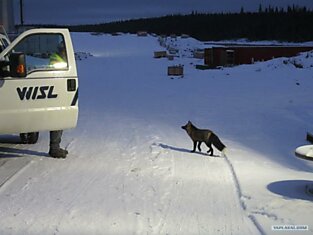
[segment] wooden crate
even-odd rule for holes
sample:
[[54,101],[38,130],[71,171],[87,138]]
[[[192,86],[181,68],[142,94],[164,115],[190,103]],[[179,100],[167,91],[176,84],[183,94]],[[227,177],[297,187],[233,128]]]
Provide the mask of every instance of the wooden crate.
[[181,65],[177,65],[179,66],[169,66],[168,69],[168,76],[183,76],[183,71],[184,73],[183,66]]
[[165,51],[155,51],[154,54],[154,58],[162,58],[167,57],[167,52]]

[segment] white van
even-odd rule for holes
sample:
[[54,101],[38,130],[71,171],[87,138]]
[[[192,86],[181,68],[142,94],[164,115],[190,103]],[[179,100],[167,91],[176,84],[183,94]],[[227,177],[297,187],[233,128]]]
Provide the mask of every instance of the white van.
[[[38,131],[44,131],[61,130],[70,128],[74,128],[77,124],[78,114],[78,79],[74,51],[69,31],[66,29],[33,29],[25,32],[19,36],[10,44],[6,46],[0,54],[0,134],[8,134],[21,133],[22,142],[27,143],[35,143],[38,138]],[[65,50],[64,62],[51,64],[51,56],[58,52],[61,44]]]

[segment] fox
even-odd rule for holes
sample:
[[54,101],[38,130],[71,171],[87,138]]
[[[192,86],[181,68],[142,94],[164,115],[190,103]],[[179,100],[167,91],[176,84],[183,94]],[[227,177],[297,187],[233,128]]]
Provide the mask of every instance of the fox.
[[196,151],[196,147],[198,147],[198,149],[201,153],[201,145],[203,141],[206,144],[209,149],[207,152],[211,156],[213,156],[213,151],[212,144],[220,151],[221,151],[224,156],[225,154],[226,146],[222,143],[218,136],[212,131],[208,129],[198,129],[195,125],[194,126],[190,120],[186,125],[180,127],[185,130],[193,142],[193,150],[190,152],[194,152]]

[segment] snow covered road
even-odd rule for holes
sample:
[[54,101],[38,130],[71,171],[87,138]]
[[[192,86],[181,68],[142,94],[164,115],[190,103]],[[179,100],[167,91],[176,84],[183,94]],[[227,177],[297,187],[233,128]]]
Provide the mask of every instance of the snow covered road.
[[[313,165],[294,158],[292,151],[297,145],[302,143],[301,134],[310,127],[311,113],[307,110],[312,107],[310,96],[313,84],[310,68],[297,71],[278,61],[275,66],[266,63],[218,71],[199,71],[194,69],[194,64],[201,61],[181,55],[172,62],[165,59],[157,60],[153,58],[153,50],[162,50],[156,38],[150,36],[146,38],[133,35],[112,36],[108,35],[73,34],[74,47],[84,57],[78,63],[80,83],[80,107],[79,122],[76,129],[64,131],[62,143],[70,152],[68,158],[61,160],[49,158],[47,154],[49,139],[48,133],[41,133],[39,141],[36,145],[20,145],[17,136],[0,136],[0,234],[25,235],[57,234],[61,235],[82,234],[226,234],[285,234],[280,231],[272,232],[272,226],[282,224],[303,224],[309,227],[302,233],[307,234],[313,231],[313,224],[309,217],[313,207],[311,198],[302,191],[294,193],[285,189],[283,196],[277,194],[279,182],[290,179],[311,181]],[[192,142],[180,127],[190,119],[202,127],[215,130],[229,149],[226,159],[216,150],[216,158],[199,153],[190,153]],[[184,79],[169,79],[166,74],[168,64],[183,63],[185,72]],[[192,39],[175,41],[181,50],[202,44]],[[293,75],[303,76],[302,86],[295,86]],[[283,138],[285,132],[293,134]]]
[[[0,168],[1,172],[10,168],[9,161],[15,167],[20,167],[16,162],[26,164],[1,187],[1,210],[0,219],[1,234],[154,234],[258,234],[255,228],[243,209],[238,196],[238,189],[230,168],[226,160],[221,157],[210,157],[205,155],[188,153],[186,149],[177,149],[158,142],[147,143],[138,148],[139,143],[132,142],[128,144],[129,150],[114,153],[118,159],[108,157],[112,154],[114,144],[106,146],[107,150],[96,156],[72,156],[65,160],[57,161],[53,159],[26,156],[9,160]],[[25,163],[31,158],[31,162]]]

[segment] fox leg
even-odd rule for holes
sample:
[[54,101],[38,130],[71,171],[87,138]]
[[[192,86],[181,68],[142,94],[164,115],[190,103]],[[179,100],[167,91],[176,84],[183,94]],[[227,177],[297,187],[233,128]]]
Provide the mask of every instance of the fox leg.
[[200,140],[198,143],[198,149],[201,153],[201,148],[200,147],[202,142]]
[[213,148],[211,146],[210,149],[206,152],[211,154],[209,155],[212,156],[213,156]]
[[193,150],[190,152],[195,152],[197,144],[197,141],[193,141]]
[[209,156],[213,156],[213,149],[211,143],[206,143],[206,144],[209,149],[207,152],[209,154],[211,155]]

